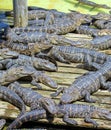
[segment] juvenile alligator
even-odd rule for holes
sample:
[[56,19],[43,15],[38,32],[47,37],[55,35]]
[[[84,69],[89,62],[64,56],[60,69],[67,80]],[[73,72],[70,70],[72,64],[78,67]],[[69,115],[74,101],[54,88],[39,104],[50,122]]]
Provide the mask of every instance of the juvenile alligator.
[[4,119],[0,119],[0,130],[2,130],[2,129],[6,123],[6,120]]
[[[77,122],[74,120],[69,118],[84,118],[84,121],[88,123],[92,123],[94,127],[97,127],[99,124],[94,120],[91,118],[95,118],[111,120],[111,114],[109,110],[108,112],[108,110],[93,106],[93,105],[74,104],[67,104],[65,105],[58,105],[57,108],[57,114],[53,116],[56,117],[63,117],[63,121],[69,124],[73,125],[77,125]],[[24,114],[24,115],[19,118],[18,118],[11,123],[13,124],[10,124],[7,130],[13,129],[15,128],[19,128],[23,123],[31,121],[36,121],[41,119],[45,119],[49,116],[45,113],[47,112],[43,109],[41,110],[34,110],[30,112]]]
[[98,4],[94,2],[86,0],[77,0],[79,5],[79,3],[80,3],[88,5],[93,7],[94,8],[98,7],[96,8],[98,8],[111,9],[111,7],[108,6],[104,4]]
[[101,12],[102,13],[98,13],[95,15],[91,15],[91,16],[95,22],[96,19],[97,20],[110,20],[111,19],[111,15],[110,14]]
[[106,35],[109,33],[105,32],[105,29],[104,31],[99,29],[93,28],[89,26],[85,25],[81,25],[76,28],[76,32],[80,34],[85,34],[93,36],[93,37]]
[[54,34],[49,34],[45,32],[36,32],[38,31],[32,32],[26,32],[22,33],[19,35],[18,35],[15,33],[11,31],[8,31],[7,34],[7,39],[12,41],[15,42],[20,42],[25,44],[30,43],[40,44],[44,44],[47,45],[45,44],[52,46],[49,44],[61,44],[66,45],[64,44],[69,45],[77,45],[77,43],[76,43],[72,40],[65,38],[65,37]]
[[44,18],[45,19],[44,24],[44,26],[46,26],[54,23],[54,16],[52,12],[51,11],[37,10],[31,10],[33,11],[28,11],[28,19],[43,19]]
[[1,78],[0,83],[0,85],[8,85],[8,84],[13,82],[19,79],[26,77],[30,77],[30,78],[26,78],[27,80],[31,80],[29,79],[31,78],[32,81],[31,82],[31,84],[37,86],[39,90],[40,88],[41,90],[41,86],[37,83],[40,82],[52,88],[56,89],[57,87],[57,83],[48,76],[43,72],[42,71],[38,71],[34,68],[33,67],[24,65],[25,66],[12,67],[5,71],[0,71],[0,80]]
[[21,111],[19,115],[19,116],[23,115],[26,111],[26,109],[25,105],[23,101],[18,95],[18,94],[15,93],[15,92],[4,86],[0,86],[0,99],[1,99],[8,102],[12,104],[18,108],[19,108],[20,112]]
[[97,20],[92,24],[95,26],[100,29],[105,29],[105,23],[108,23],[106,22],[108,21],[104,20],[99,19],[101,20]]
[[32,56],[31,58],[31,56],[27,56],[25,55],[19,54],[18,58],[14,59],[7,59],[0,61],[0,65],[1,63],[3,67],[4,65],[4,68],[9,69],[9,68],[15,66],[13,67],[23,65],[28,65],[33,67],[38,70],[42,70],[53,71],[57,71],[58,67],[57,69],[57,65],[56,61],[52,60],[51,58],[44,56],[42,56],[42,58]]
[[[2,61],[2,60],[11,58],[14,59],[12,58],[17,58],[19,54],[17,52],[13,51],[11,51],[7,48],[2,48],[4,49],[0,49],[0,61]],[[0,65],[0,69],[4,69],[4,67],[1,63]]]
[[31,107],[31,110],[38,109],[42,109],[42,108],[46,109],[49,113],[54,114],[57,112],[55,104],[55,102],[50,98],[42,96],[40,93],[36,92],[30,88],[26,88],[21,86],[18,82],[13,82],[15,83],[12,83],[7,87],[16,93],[22,98],[24,102],[27,106]]
[[84,17],[80,14],[76,14],[74,18],[73,16],[73,19],[68,19],[70,20],[60,22],[56,24],[49,25],[46,27],[47,26],[39,27],[27,27],[21,28],[23,27],[19,28],[13,28],[12,31],[18,34],[21,34],[23,32],[31,32],[29,31],[34,32],[35,31],[44,32],[58,34],[66,34],[66,33],[74,31],[79,25],[80,27],[80,24],[84,21]]
[[83,98],[84,98],[85,101],[90,102],[95,102],[95,100],[90,97],[90,94],[95,92],[99,89],[101,88],[105,89],[109,89],[107,90],[111,91],[111,81],[107,82],[108,79],[111,78],[111,61],[108,61],[106,62],[102,65],[103,66],[98,68],[99,70],[95,72],[91,72],[88,74],[81,76],[72,83],[71,86],[65,89],[66,88],[59,88],[57,92],[52,94],[51,96],[53,97],[58,95],[59,93],[63,91],[63,94],[60,99],[60,102],[64,104],[73,102],[74,101],[79,100]]
[[[90,40],[90,43],[85,43],[84,47],[88,48],[92,49],[90,48],[100,49],[98,50],[103,50],[107,49],[111,47],[111,35],[107,35],[105,36],[98,37],[94,38],[91,42]],[[83,44],[83,43],[82,42],[82,44]]]
[[19,55],[20,54],[14,51],[11,51],[7,48],[2,48],[4,49],[0,49],[0,60],[11,58],[17,58]]
[[79,48],[72,46],[53,46],[53,48],[51,48],[51,49],[48,53],[47,55],[54,58],[55,59],[61,62],[66,63],[83,63],[90,67],[91,67],[91,66],[95,68],[97,64],[103,64],[106,60],[107,62],[107,58],[111,56],[109,56],[103,53],[93,50],[92,50],[85,48]]
[[29,44],[15,43],[14,42],[7,40],[9,41],[6,41],[2,42],[0,46],[1,48],[8,47],[10,50],[18,52],[22,54],[28,55],[32,55],[38,53],[51,47],[52,47],[52,45],[46,42],[43,43],[45,44],[41,43],[27,43]]

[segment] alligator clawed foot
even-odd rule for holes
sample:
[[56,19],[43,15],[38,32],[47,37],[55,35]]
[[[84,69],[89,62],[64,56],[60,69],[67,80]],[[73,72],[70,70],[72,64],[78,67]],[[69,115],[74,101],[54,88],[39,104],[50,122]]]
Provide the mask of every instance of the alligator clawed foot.
[[38,84],[38,83],[33,80],[32,79],[31,84],[37,87],[37,89],[41,90],[42,88],[42,86]]

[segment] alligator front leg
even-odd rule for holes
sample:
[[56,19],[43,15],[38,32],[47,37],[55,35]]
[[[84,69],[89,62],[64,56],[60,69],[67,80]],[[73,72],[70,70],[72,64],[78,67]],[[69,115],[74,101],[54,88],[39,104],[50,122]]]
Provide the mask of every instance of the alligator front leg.
[[36,82],[34,78],[31,82],[31,84],[35,86],[39,89],[42,89],[42,86],[37,83],[37,80]]
[[57,89],[58,86],[56,82],[43,72],[41,71],[37,71],[32,75],[32,79],[33,79],[31,83],[34,85],[35,85],[39,88],[40,88],[42,87],[38,86],[38,82],[43,83],[45,85],[50,87],[54,89]]
[[98,70],[98,68],[99,70],[101,66],[95,62],[92,62],[92,57],[89,55],[87,55],[85,59],[85,62],[86,66],[92,67]]
[[106,78],[103,76],[101,76],[100,80],[102,88],[105,89],[109,89],[107,90],[111,91],[111,82],[107,81],[109,82],[106,82]]
[[84,95],[84,100],[87,102],[94,103],[96,101],[90,97],[90,93],[88,91],[84,90],[82,93],[83,97]]
[[97,128],[98,125],[95,120],[94,120],[90,118],[90,114],[88,113],[86,113],[84,121],[88,123],[92,123],[95,128]]
[[56,97],[61,93],[63,92],[65,88],[63,87],[59,87],[55,93],[50,94],[51,97]]
[[77,125],[77,122],[74,120],[69,118],[68,112],[67,112],[64,110],[59,110],[60,112],[64,114],[63,119],[63,121],[67,123],[68,124],[73,125]]

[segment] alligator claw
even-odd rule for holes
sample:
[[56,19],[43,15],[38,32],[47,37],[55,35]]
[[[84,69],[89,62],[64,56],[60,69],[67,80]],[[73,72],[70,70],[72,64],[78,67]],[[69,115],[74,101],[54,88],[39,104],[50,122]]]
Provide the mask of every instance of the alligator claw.
[[38,84],[38,83],[33,80],[32,79],[31,84],[35,86],[40,90],[42,89],[42,86]]

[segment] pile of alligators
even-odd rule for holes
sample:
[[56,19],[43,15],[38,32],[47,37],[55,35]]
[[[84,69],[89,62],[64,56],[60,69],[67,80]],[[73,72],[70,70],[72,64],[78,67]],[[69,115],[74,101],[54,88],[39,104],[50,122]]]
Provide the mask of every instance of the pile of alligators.
[[[111,77],[111,56],[104,53],[97,51],[107,49],[111,47],[111,15],[104,13],[99,13],[95,15],[83,14],[79,12],[73,11],[69,13],[65,13],[58,11],[54,9],[49,10],[47,9],[36,7],[29,7],[28,16],[29,19],[27,27],[14,27],[12,28],[8,27],[5,29],[4,36],[0,41],[0,95],[0,99],[10,103],[19,108],[20,112],[16,119],[8,126],[7,130],[18,128],[25,122],[37,120],[42,119],[46,119],[53,123],[54,117],[62,117],[63,121],[68,124],[76,126],[75,125],[79,124],[74,120],[70,118],[84,118],[85,122],[94,124],[92,125],[97,128],[99,124],[92,118],[106,119],[111,121],[111,113],[109,110],[100,108],[93,105],[74,104],[75,101],[83,99],[87,102],[94,103],[95,101],[90,95],[100,89],[106,89],[111,92],[111,81],[109,80]],[[47,75],[44,71],[52,71],[50,72],[58,71],[58,65],[56,61],[68,64],[73,63],[82,63],[82,68],[90,70],[90,71],[76,79],[68,88],[62,87],[58,87],[57,83],[53,79]],[[50,98],[44,96],[30,88],[23,87],[19,82],[21,80],[27,80],[38,89],[42,89],[42,87],[39,83],[46,85],[46,86],[57,90],[56,92],[50,94]],[[75,41],[67,38],[63,35],[70,32],[82,34],[87,34],[92,36],[92,40],[88,41],[85,40],[81,41]],[[62,91],[62,96],[60,97],[60,101],[57,105],[53,98],[59,95]],[[0,119],[0,128],[1,130],[6,122],[4,119]],[[13,11],[5,14],[8,15],[13,16]],[[26,106],[30,106],[30,111],[26,111]]]

